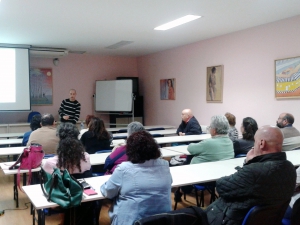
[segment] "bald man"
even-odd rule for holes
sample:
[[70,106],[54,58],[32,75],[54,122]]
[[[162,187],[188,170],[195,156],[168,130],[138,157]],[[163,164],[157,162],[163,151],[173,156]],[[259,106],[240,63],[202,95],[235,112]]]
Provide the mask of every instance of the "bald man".
[[181,115],[182,121],[177,130],[177,134],[180,136],[189,135],[194,135],[201,134],[202,132],[201,127],[199,124],[199,123],[195,117],[194,117],[192,112],[191,109],[184,109]]
[[294,119],[293,115],[289,113],[281,113],[278,118],[277,121],[277,128],[278,126],[281,130],[284,138],[282,151],[286,151],[300,148],[300,133],[294,126],[293,128]]
[[286,158],[286,153],[281,151],[282,147],[283,137],[282,133],[279,128],[270,126],[264,126],[259,128],[254,137],[255,141],[254,146],[248,153],[243,168],[238,167],[237,172],[229,176],[220,178],[216,183],[216,187],[219,197],[215,202],[208,206],[206,210],[208,221],[210,225],[218,225],[222,224],[233,225],[240,225],[248,211],[254,206],[259,205],[273,205],[286,204],[287,207],[294,190],[296,181],[296,174],[294,166]]

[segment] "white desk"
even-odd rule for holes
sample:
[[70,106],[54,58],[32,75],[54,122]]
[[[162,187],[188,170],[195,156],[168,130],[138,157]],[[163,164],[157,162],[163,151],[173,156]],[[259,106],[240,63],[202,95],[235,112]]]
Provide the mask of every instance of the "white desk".
[[24,133],[1,133],[0,136],[0,138],[9,138],[22,136],[23,138]]
[[[144,126],[145,129],[162,128],[167,129],[174,129],[174,126],[168,125],[151,125],[149,126]],[[120,130],[121,129],[125,129],[128,127],[126,126],[122,127],[108,128],[105,129],[108,131],[112,132],[116,132]]]
[[[167,129],[165,130],[161,130],[149,131],[150,134],[154,134],[169,135],[175,135],[177,130],[178,129]],[[127,133],[117,133],[113,134],[113,137],[127,136],[129,134]]]
[[0,145],[5,145],[18,144],[22,144],[22,139],[3,139],[1,140],[0,141]]
[[163,148],[166,149],[177,152],[182,153],[180,154],[190,155],[190,154],[187,149],[188,145],[179,145],[181,146],[166,147]]
[[203,134],[199,135],[194,135],[178,136],[162,137],[154,138],[157,142],[159,144],[173,143],[180,142],[187,142],[200,141],[211,138],[211,135],[209,134]]
[[110,146],[113,147],[118,145],[125,144],[126,140],[124,139],[116,139],[118,140],[113,140]]
[[7,155],[18,155],[22,153],[25,147],[26,146],[21,146],[19,147],[10,147],[0,148],[0,156]]

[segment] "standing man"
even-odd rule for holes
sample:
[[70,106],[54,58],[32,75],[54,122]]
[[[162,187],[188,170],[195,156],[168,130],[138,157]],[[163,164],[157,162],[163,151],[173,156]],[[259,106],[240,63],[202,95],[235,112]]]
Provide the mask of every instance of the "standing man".
[[62,102],[58,112],[60,117],[61,122],[70,122],[74,124],[78,121],[80,114],[81,105],[76,99],[76,91],[75,89],[71,89],[69,93],[70,97],[69,99],[64,99]]
[[180,136],[189,135],[195,135],[202,134],[202,130],[200,125],[196,118],[194,117],[192,112],[191,109],[184,109],[181,115],[182,121],[177,130],[177,134]]
[[277,128],[278,126],[281,130],[283,134],[283,139],[284,137],[282,151],[286,151],[295,149],[300,148],[300,133],[294,126],[293,128],[294,119],[293,115],[289,113],[281,113],[277,121]]

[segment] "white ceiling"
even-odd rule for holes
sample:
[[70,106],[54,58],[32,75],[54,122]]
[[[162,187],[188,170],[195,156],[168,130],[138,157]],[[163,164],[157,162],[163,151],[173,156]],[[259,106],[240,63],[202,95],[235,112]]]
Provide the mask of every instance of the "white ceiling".
[[[294,0],[0,0],[0,43],[19,44],[25,44],[42,47],[63,48],[74,51],[85,51],[91,54],[133,56],[140,56],[196,42],[202,40],[226,34],[298,15],[300,15],[300,0]],[[154,27],[178,18],[188,14],[200,15],[202,18],[180,26],[167,31],[155,31]],[[133,41],[133,43],[117,49],[107,49],[106,47],[121,41]]]

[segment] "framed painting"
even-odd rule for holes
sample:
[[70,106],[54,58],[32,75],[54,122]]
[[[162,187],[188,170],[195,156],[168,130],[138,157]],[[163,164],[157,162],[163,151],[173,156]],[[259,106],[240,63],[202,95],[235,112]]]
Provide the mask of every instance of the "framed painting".
[[292,57],[294,58],[290,58],[275,60],[275,97],[279,99],[282,98],[299,98],[300,96],[300,57]]
[[222,103],[223,101],[223,79],[224,81],[223,74],[223,65],[217,65],[219,66],[215,66],[207,67],[206,76],[206,81],[207,79],[206,86],[206,100],[207,102],[216,103]]
[[30,86],[31,90],[30,93],[31,101],[31,105],[52,105],[53,103],[53,78],[52,69],[50,68],[31,68],[30,71]]
[[163,100],[175,100],[176,89],[175,88],[175,78],[170,78],[172,79],[161,79],[160,82],[160,99]]

